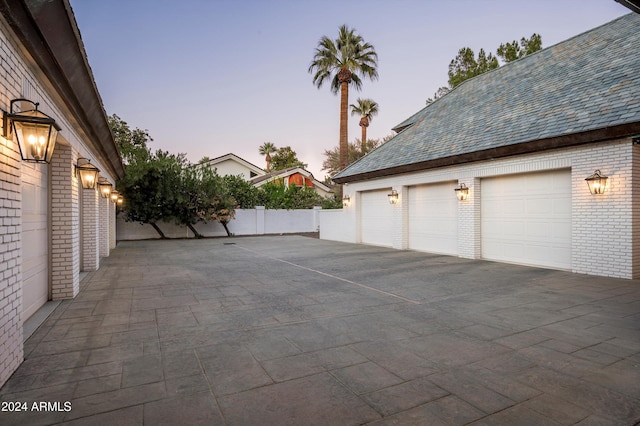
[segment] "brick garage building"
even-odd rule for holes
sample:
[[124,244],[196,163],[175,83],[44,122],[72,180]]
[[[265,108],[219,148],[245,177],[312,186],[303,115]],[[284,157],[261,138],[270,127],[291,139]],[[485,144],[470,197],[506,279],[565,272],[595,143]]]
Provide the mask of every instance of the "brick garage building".
[[[0,107],[3,112],[11,112],[11,101],[24,98],[39,104],[38,109],[52,118],[60,128],[50,163],[45,164],[23,161],[18,145],[16,135],[8,130],[12,120],[3,123],[0,139],[0,387],[23,361],[23,324],[48,301],[72,298],[79,292],[80,272],[97,270],[101,258],[109,255],[109,250],[115,246],[115,206],[108,198],[102,198],[97,189],[83,189],[75,172],[79,159],[86,158],[100,170],[100,176],[113,185],[123,174],[123,169],[89,65],[71,7],[67,0],[38,1],[32,0],[0,0]],[[12,107],[16,113],[33,108],[33,103],[17,100]]]
[[[640,15],[631,14],[467,81],[397,126],[395,137],[332,178],[344,185],[343,192],[350,200],[342,213],[322,213],[320,221],[322,238],[377,245],[568,270],[578,273],[640,279],[640,59]],[[608,177],[605,194],[592,195],[585,180],[597,170]],[[469,190],[466,199],[459,201],[455,194],[462,184]],[[394,191],[396,204],[390,204],[388,195]]]

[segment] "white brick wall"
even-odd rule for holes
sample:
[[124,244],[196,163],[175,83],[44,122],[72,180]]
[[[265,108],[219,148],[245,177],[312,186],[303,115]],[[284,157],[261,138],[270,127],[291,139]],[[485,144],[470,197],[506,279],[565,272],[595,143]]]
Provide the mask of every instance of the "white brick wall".
[[0,137],[0,284],[0,349],[0,385],[1,387],[23,360],[23,351],[22,342],[23,338],[22,317],[22,291],[20,267],[20,251],[21,245],[20,204],[21,196],[19,178],[21,164],[17,146],[12,142]]
[[78,153],[71,147],[57,143],[50,166],[51,174],[51,227],[52,231],[50,283],[53,300],[72,298],[79,292],[79,269],[80,265],[79,248],[79,197],[78,180],[74,175],[74,165],[77,161]]
[[110,198],[104,198],[100,196],[98,203],[99,215],[99,239],[98,243],[99,257],[108,257],[110,252],[110,220],[111,208],[109,204],[113,204],[110,200]]
[[[394,248],[405,248],[407,229],[406,213],[402,206],[406,204],[406,188],[413,185],[457,180],[470,188],[470,195],[468,199],[459,203],[458,243],[459,255],[466,258],[481,258],[480,204],[481,200],[481,180],[486,177],[560,169],[571,169],[572,191],[572,272],[624,278],[640,278],[640,193],[634,193],[632,187],[638,188],[640,181],[640,154],[629,138],[507,158],[485,161],[353,183],[348,185],[353,205],[342,212],[344,223],[355,223],[356,229],[360,226],[353,200],[358,200],[357,194],[362,191],[392,187],[401,193],[401,203],[395,217],[394,230],[398,233],[394,241]],[[597,169],[609,177],[609,190],[601,196],[591,195],[584,179]],[[350,242],[357,242],[358,229]],[[594,262],[593,253],[598,253],[598,261]]]
[[99,204],[100,198],[98,189],[80,189],[82,192],[82,239],[81,243],[82,255],[82,260],[81,271],[94,271],[98,269],[99,265]]

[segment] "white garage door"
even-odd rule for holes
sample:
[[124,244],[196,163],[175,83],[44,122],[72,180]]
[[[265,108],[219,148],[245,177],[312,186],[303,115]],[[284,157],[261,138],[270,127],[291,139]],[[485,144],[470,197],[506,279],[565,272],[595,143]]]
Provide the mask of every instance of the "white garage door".
[[27,319],[41,307],[48,299],[48,201],[47,178],[47,165],[23,163],[22,168],[22,263],[23,289],[23,320]]
[[408,199],[409,219],[408,238],[409,248],[412,249],[453,255],[457,254],[457,224],[458,202],[454,190],[457,182],[442,183],[416,186],[409,188]]
[[481,185],[481,214],[482,256],[486,259],[562,269],[571,269],[571,175],[569,169],[548,172],[525,174],[483,179]]
[[388,194],[392,191],[389,187],[388,189],[372,191],[362,192],[360,197],[361,229],[361,237],[362,243],[390,247],[392,246],[392,216],[394,207],[399,208],[399,206],[391,205],[388,200]]

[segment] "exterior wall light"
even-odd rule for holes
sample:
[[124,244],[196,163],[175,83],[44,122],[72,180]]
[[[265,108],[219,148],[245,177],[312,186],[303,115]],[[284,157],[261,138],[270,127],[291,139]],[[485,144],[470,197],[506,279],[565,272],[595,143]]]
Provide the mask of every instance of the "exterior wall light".
[[112,191],[111,189],[110,196],[112,202],[117,203],[118,199],[120,195],[120,194],[117,190],[113,189]]
[[76,166],[75,165],[76,175],[80,177],[81,184],[84,189],[95,189],[98,179],[98,175],[100,171],[96,166],[92,165],[88,159],[80,157],[78,158]]
[[585,179],[587,182],[590,192],[595,195],[598,194],[603,194],[606,190],[607,183],[608,177],[602,176],[600,170],[595,170],[594,174],[593,174]]
[[[23,161],[42,163],[49,163],[52,157],[58,131],[60,131],[60,127],[56,124],[54,119],[38,110],[38,103],[22,98],[11,100],[9,113],[3,111],[3,137],[8,139],[10,134],[14,135],[20,151]],[[35,109],[18,112],[14,112],[14,102],[30,102]]]
[[458,188],[455,188],[454,190],[458,199],[458,200],[462,201],[467,199],[469,195],[469,188],[463,183],[461,183]]
[[397,204],[399,200],[399,195],[397,191],[392,189],[391,193],[388,194],[388,199],[390,204]]
[[100,193],[102,198],[110,198],[110,196],[112,188],[112,184],[108,182],[106,178],[102,177],[98,177],[98,182]]
[[122,205],[124,200],[122,196],[120,195],[119,195],[116,201],[116,203],[119,207],[120,206]]
[[349,195],[344,195],[342,199],[342,203],[344,207],[349,207],[351,203],[351,200]]

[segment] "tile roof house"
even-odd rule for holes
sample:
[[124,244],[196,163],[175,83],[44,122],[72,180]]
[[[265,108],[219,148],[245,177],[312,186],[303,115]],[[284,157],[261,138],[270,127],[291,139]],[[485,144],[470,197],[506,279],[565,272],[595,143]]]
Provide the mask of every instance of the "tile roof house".
[[258,176],[262,176],[266,174],[264,170],[232,153],[231,153],[212,159],[206,163],[215,168],[217,172],[220,176],[229,175],[233,175],[235,176],[240,175],[244,177],[244,179],[248,181],[253,178]]
[[[640,59],[640,15],[633,13],[467,81],[393,128],[398,135],[333,177],[351,201],[339,221],[344,231],[330,233],[347,241],[569,270],[574,272],[630,278],[640,278],[640,194],[632,189],[640,187]],[[597,169],[608,178],[605,194],[592,195],[585,180]],[[468,198],[459,202],[454,194],[462,185],[468,189]],[[387,202],[392,191],[398,194],[395,204]]]
[[274,171],[254,178],[250,181],[254,187],[259,187],[268,182],[280,182],[287,187],[291,185],[313,188],[317,193],[323,197],[327,197],[333,194],[333,189],[322,182],[316,180],[310,172],[303,168],[298,166],[294,166],[281,170]]

